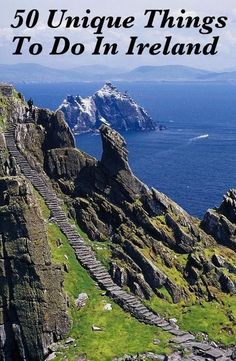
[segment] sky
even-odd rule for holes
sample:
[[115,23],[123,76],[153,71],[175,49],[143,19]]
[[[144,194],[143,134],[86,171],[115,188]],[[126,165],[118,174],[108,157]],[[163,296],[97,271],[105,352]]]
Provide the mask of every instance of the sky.
[[[236,70],[236,5],[235,0],[153,0],[46,0],[9,0],[4,1],[6,5],[1,7],[0,20],[0,64],[31,63],[37,63],[51,67],[67,69],[84,65],[96,64],[122,68],[132,68],[145,65],[163,65],[178,64],[211,70],[221,70],[233,68]],[[95,45],[97,36],[92,29],[65,29],[65,23],[58,29],[49,29],[47,23],[50,9],[57,9],[59,18],[61,8],[67,10],[66,15],[82,17],[86,15],[86,9],[92,10],[89,16],[90,20],[95,16],[120,16],[124,18],[130,16],[135,16],[135,26],[129,29],[105,29],[102,34],[108,43],[119,43],[119,53],[115,55],[91,55]],[[194,43],[199,42],[206,43],[212,40],[212,36],[221,36],[217,55],[211,56],[175,56],[151,55],[147,52],[139,56],[125,56],[125,50],[128,46],[130,36],[139,36],[139,42],[152,44],[160,42],[167,36],[172,36],[175,42]],[[198,29],[160,29],[159,24],[160,18],[156,18],[154,29],[144,29],[147,19],[144,15],[145,9],[170,9],[170,15],[179,16],[181,10],[185,8],[187,15],[204,17],[209,16],[228,16],[227,28],[221,29],[214,28],[213,34],[205,35],[200,34]],[[66,36],[70,41],[71,45],[78,43],[84,43],[86,51],[81,55],[72,55],[69,50],[65,55],[55,56],[49,55],[54,41],[54,36]],[[16,47],[12,40],[14,36],[31,36],[32,43],[39,42],[44,46],[42,54],[35,56],[28,53],[29,44],[25,44],[23,48],[23,55],[12,55]],[[11,24],[16,24],[15,15],[18,9],[25,10],[26,14],[33,9],[39,10],[39,19],[37,24],[33,29],[28,29],[23,25],[17,29],[12,29]]]

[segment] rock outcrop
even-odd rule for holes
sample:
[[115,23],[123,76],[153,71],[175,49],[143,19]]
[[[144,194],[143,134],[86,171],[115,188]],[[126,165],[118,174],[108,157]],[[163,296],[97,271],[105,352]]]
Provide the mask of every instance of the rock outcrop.
[[59,108],[65,115],[65,119],[73,131],[78,133],[83,132],[93,131],[99,128],[102,123],[109,124],[113,129],[126,131],[129,130],[155,130],[155,125],[151,118],[144,109],[140,106],[126,93],[121,93],[110,83],[106,83],[104,87],[98,91],[92,96],[85,98],[78,96],[68,96],[63,102]]
[[[228,286],[224,286],[224,266],[221,270],[208,257],[204,256],[204,249],[215,247],[216,240],[203,231],[198,220],[190,216],[180,207],[166,196],[154,189],[150,189],[134,176],[128,163],[128,154],[125,141],[116,131],[104,124],[100,127],[103,149],[101,161],[97,161],[86,154],[74,149],[52,150],[46,153],[45,168],[47,174],[59,184],[62,192],[71,198],[70,208],[74,209],[77,222],[92,240],[103,241],[109,240],[112,252],[111,273],[118,284],[128,286],[133,293],[145,298],[150,298],[154,292],[160,297],[165,297],[164,288],[175,303],[188,298],[193,291],[197,297],[209,299],[215,298],[210,289],[213,287],[223,292],[234,293],[234,282],[229,275]],[[182,260],[183,255],[187,256],[184,264]]]
[[217,241],[219,243],[227,247],[229,247],[236,251],[236,189],[231,189],[233,190],[228,191],[224,198],[223,202],[219,208],[213,209],[208,210],[202,222],[202,227],[207,233],[212,235]]
[[[70,327],[70,323],[67,313],[66,300],[63,289],[63,277],[62,266],[52,264],[46,226],[43,219],[38,202],[28,181],[23,177],[14,157],[8,153],[4,135],[0,129],[0,275],[1,279],[0,296],[0,359],[4,361],[17,360],[29,360],[42,361],[48,353],[50,345],[59,340],[67,333]],[[44,143],[47,125],[43,127],[32,120],[28,119],[26,124],[25,110],[26,106],[22,97],[18,93],[14,93],[0,96],[1,113],[4,117],[6,127],[7,123],[18,123],[18,139],[20,148],[26,150],[30,159],[36,164],[43,164],[44,154]],[[70,145],[73,145],[73,138],[71,134]],[[63,120],[62,127],[68,128]]]
[[48,346],[61,338],[69,330],[69,322],[66,312],[66,304],[62,289],[63,279],[61,267],[52,264],[45,225],[41,215],[30,185],[21,177],[0,178],[0,247],[1,251],[0,268],[1,277],[0,300],[0,337],[1,341],[0,350],[0,359],[5,360],[36,360],[41,361],[48,352]]

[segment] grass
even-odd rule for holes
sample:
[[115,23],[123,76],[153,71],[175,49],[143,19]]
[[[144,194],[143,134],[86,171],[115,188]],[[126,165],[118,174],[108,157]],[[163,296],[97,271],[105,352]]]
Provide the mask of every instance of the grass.
[[[142,353],[148,351],[159,353],[169,353],[170,349],[168,343],[170,335],[153,326],[142,324],[126,313],[117,305],[107,297],[102,295],[102,291],[98,289],[94,282],[78,262],[73,251],[66,238],[61,232],[57,225],[48,222],[48,236],[51,249],[53,262],[61,264],[67,264],[69,272],[64,274],[64,290],[68,295],[70,302],[69,313],[72,319],[73,323],[71,331],[68,336],[73,337],[76,341],[71,347],[61,350],[61,354],[57,356],[56,361],[60,361],[64,360],[73,361],[81,354],[86,354],[89,361],[110,361],[116,356],[121,356],[126,353],[131,354]],[[74,302],[78,295],[83,292],[86,292],[90,298],[84,308],[80,310],[77,309]],[[41,197],[36,192],[44,218],[48,220],[50,213]],[[96,332],[92,331],[92,324],[102,328],[102,332]],[[112,311],[105,311],[104,306],[108,303],[112,304]],[[159,345],[153,345],[153,339],[158,339],[161,341]],[[63,244],[58,248],[56,242],[59,237]]]
[[176,318],[181,329],[195,333],[207,333],[210,339],[228,346],[235,345],[236,329],[236,296],[223,295],[222,302],[208,302],[204,301],[200,303],[190,304],[187,305],[183,302],[176,304],[162,300],[154,296],[151,301],[147,301],[147,304],[152,308],[167,318]]

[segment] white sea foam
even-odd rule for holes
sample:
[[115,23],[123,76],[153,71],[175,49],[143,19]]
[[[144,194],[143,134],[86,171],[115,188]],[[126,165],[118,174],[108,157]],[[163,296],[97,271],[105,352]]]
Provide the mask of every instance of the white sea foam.
[[209,134],[205,134],[201,135],[191,138],[190,141],[194,141],[207,138],[209,137]]

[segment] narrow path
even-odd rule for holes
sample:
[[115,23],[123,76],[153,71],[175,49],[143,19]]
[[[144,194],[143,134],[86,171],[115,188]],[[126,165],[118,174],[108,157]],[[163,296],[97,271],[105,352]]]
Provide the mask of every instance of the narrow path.
[[60,202],[56,194],[51,185],[50,178],[47,182],[47,177],[45,173],[41,174],[36,170],[31,168],[25,157],[21,154],[16,145],[15,140],[15,128],[12,126],[5,131],[6,144],[10,154],[14,157],[23,174],[32,184],[44,199],[55,221],[61,230],[68,239],[75,252],[77,258],[81,265],[89,272],[92,277],[102,289],[106,290],[107,294],[126,311],[133,315],[135,318],[144,323],[157,326],[173,335],[172,342],[179,345],[193,349],[199,349],[203,356],[197,356],[199,361],[208,358],[214,360],[226,361],[231,359],[227,355],[227,351],[214,347],[207,343],[199,343],[195,341],[195,337],[188,332],[182,331],[143,305],[141,301],[136,297],[126,292],[113,281],[107,270],[97,258],[92,250],[78,234],[74,228],[69,222],[65,213],[60,206]]

